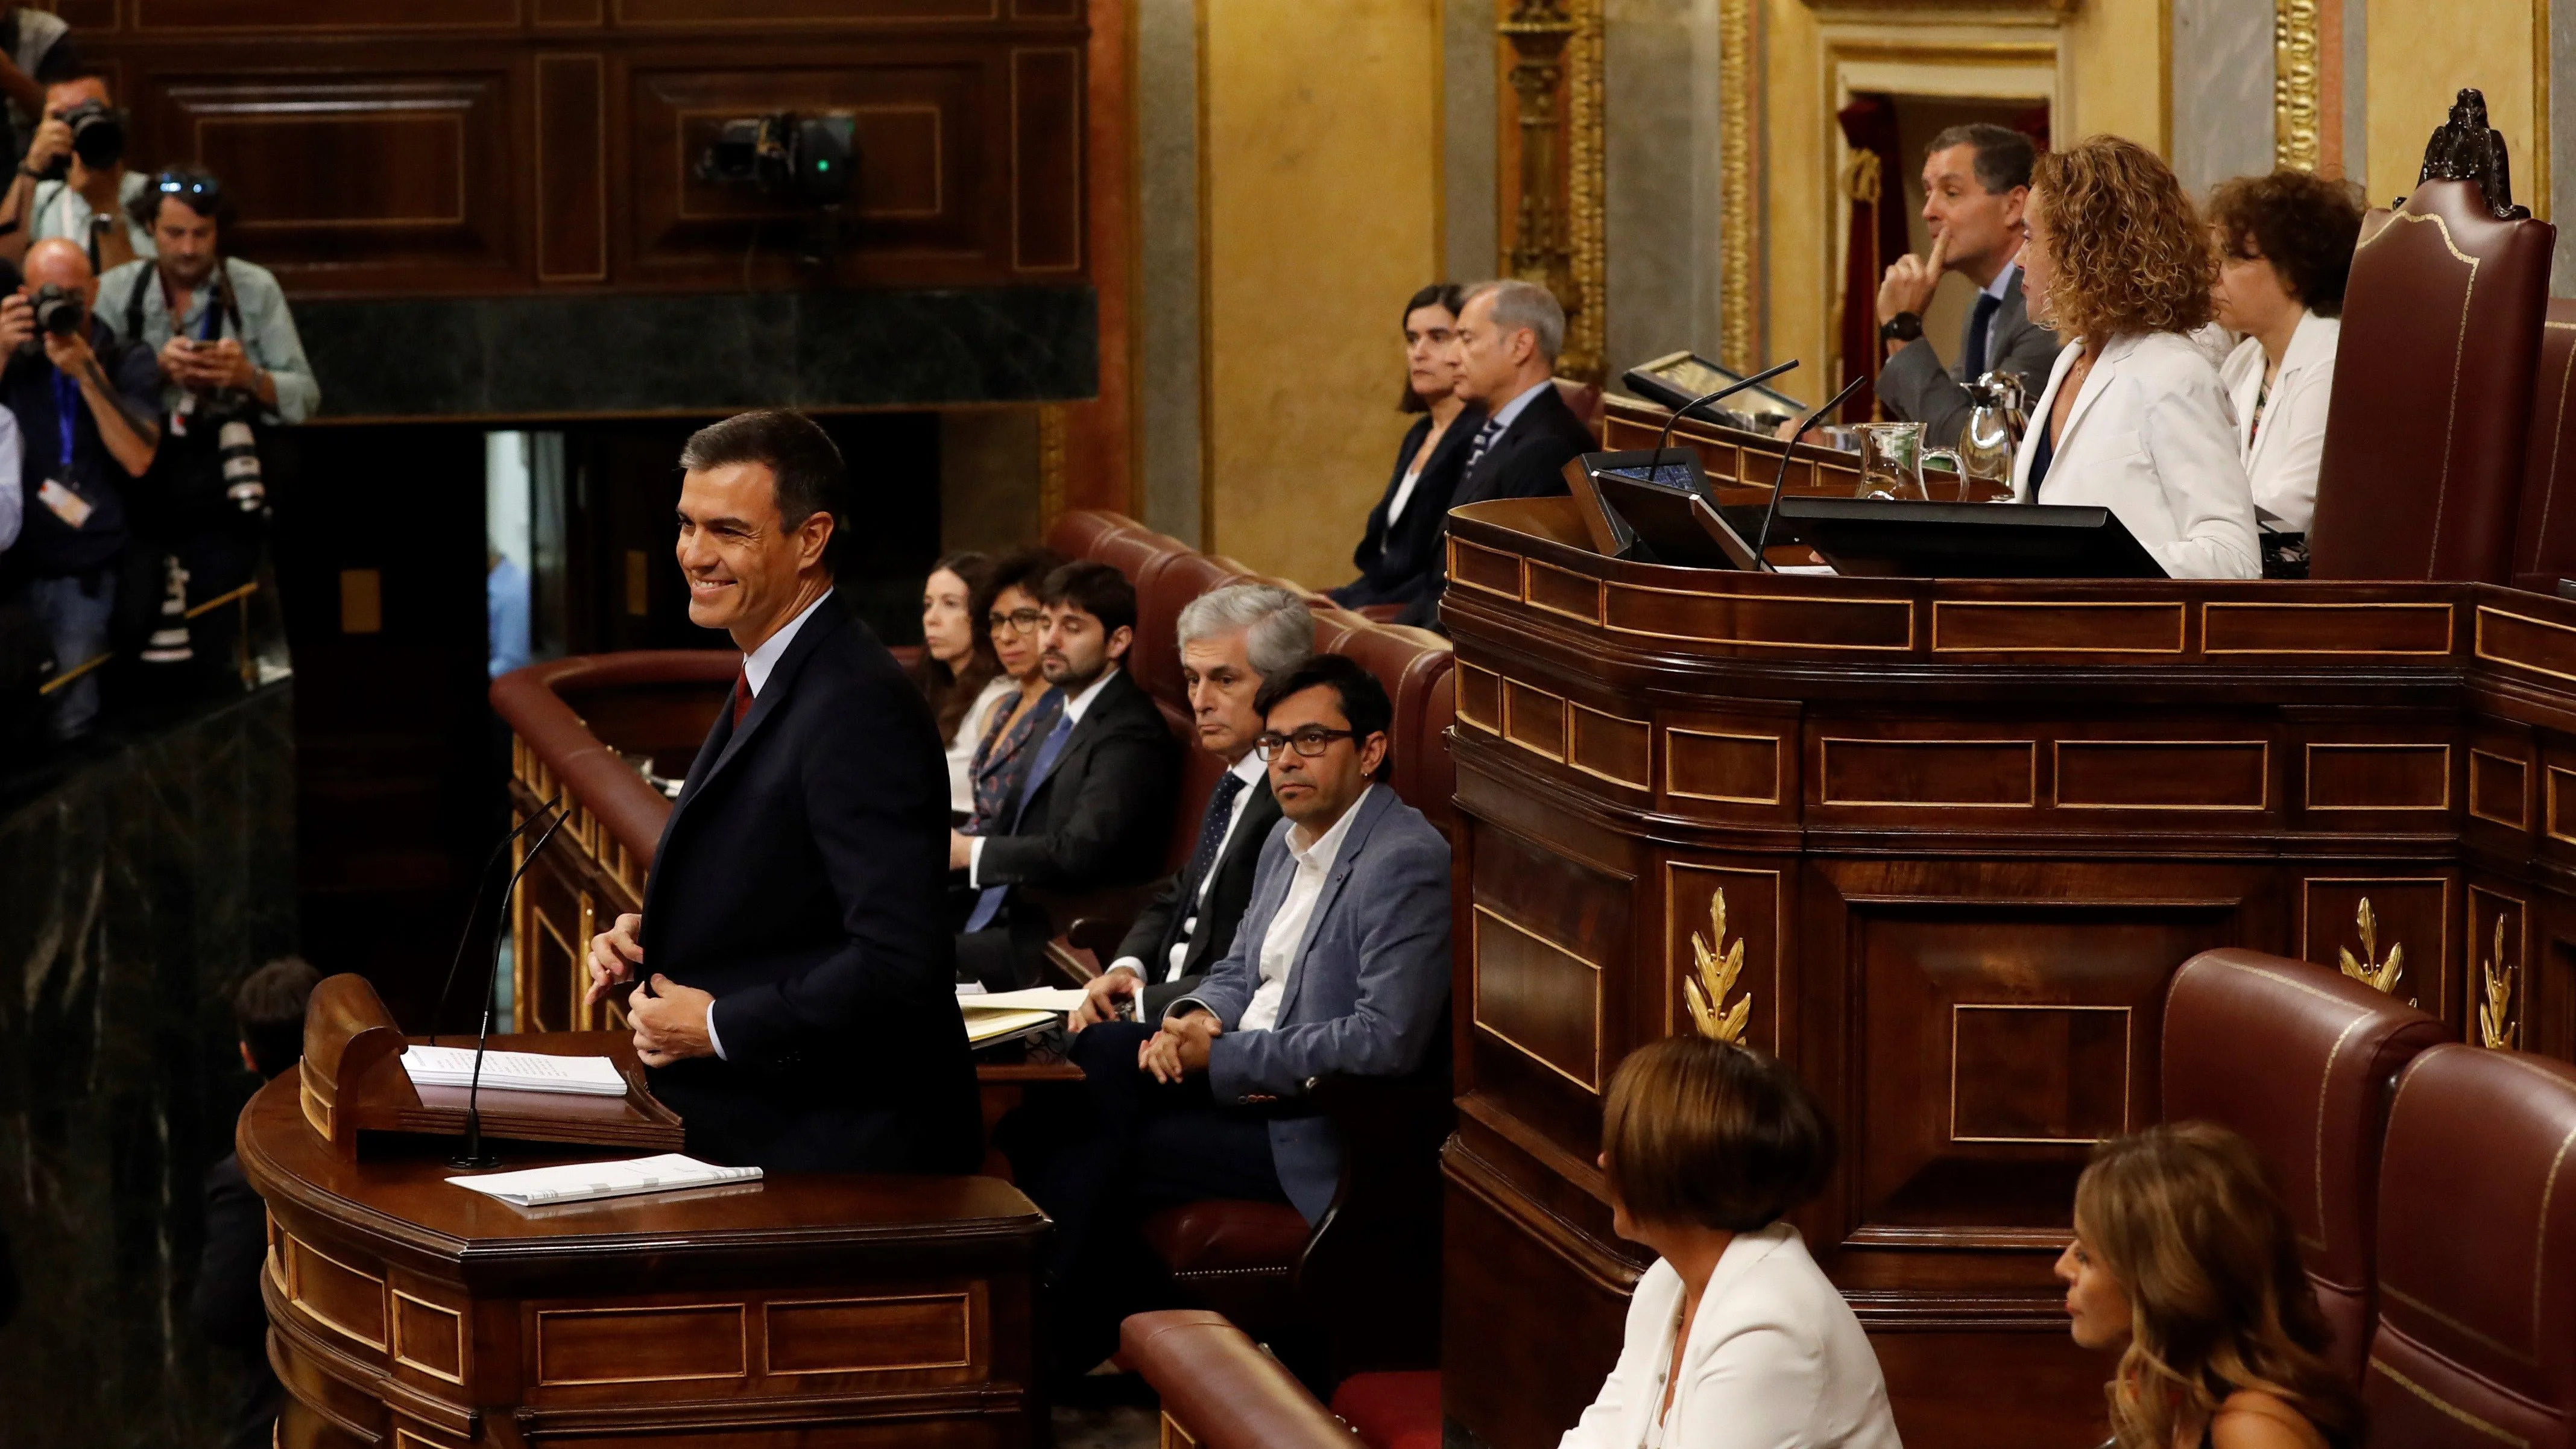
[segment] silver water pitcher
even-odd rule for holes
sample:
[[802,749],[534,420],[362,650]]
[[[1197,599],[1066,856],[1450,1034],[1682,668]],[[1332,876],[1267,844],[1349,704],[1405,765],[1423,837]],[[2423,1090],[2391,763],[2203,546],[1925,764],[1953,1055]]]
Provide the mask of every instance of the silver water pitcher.
[[1964,477],[2009,485],[2013,471],[2015,451],[2027,431],[2024,382],[2017,374],[1992,370],[1965,386],[1974,407],[1960,440],[1958,452]]

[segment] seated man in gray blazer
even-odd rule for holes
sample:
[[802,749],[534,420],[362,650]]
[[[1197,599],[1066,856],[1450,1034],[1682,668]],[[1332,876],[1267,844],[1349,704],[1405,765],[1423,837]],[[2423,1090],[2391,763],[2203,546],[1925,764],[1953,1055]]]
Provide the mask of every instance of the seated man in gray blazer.
[[[2030,320],[2021,287],[2019,257],[2034,154],[2031,138],[2002,126],[1979,122],[1943,130],[1929,143],[1923,174],[1926,196],[1923,213],[1934,239],[1929,257],[1900,256],[1887,270],[1876,300],[1885,363],[1876,383],[1877,394],[1893,418],[1924,423],[1927,446],[1956,447],[1973,407],[1964,385],[1992,370],[2019,375],[2028,402],[2040,397],[2061,344],[2055,332]],[[1922,316],[1945,272],[1962,274],[1978,289],[1961,341],[1958,363],[1946,371],[1922,331]]]
[[1213,1198],[1292,1203],[1311,1224],[1322,1218],[1338,1187],[1341,1147],[1331,1122],[1313,1109],[1307,1092],[1327,1075],[1402,1077],[1422,1066],[1440,1028],[1449,994],[1450,848],[1439,830],[1374,778],[1385,767],[1393,708],[1376,678],[1346,656],[1321,655],[1265,684],[1256,703],[1265,725],[1256,745],[1283,817],[1265,843],[1248,908],[1225,956],[1154,1025],[1110,1020],[1076,1036],[1072,1056],[1086,1071],[1088,1119],[1058,1127],[1045,1151],[1014,1159],[1020,1182],[1057,1223],[1041,1287],[1056,1373],[1078,1375],[1106,1356],[1149,1274],[1139,1271],[1135,1223],[1157,1207]]

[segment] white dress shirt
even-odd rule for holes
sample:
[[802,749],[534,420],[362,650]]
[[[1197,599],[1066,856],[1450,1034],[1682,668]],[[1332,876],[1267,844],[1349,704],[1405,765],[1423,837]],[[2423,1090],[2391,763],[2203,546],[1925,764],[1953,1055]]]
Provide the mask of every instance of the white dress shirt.
[[[1263,786],[1266,768],[1256,751],[1249,751],[1226,772],[1244,783],[1230,804],[1228,816],[1218,843],[1215,859],[1196,887],[1192,903],[1194,907],[1184,922],[1182,937],[1172,947],[1165,965],[1166,981],[1177,977],[1199,926],[1198,903],[1204,902],[1217,872],[1215,861],[1221,861],[1244,815],[1253,791]],[[1127,970],[1141,981],[1146,979],[1142,958],[1124,955],[1111,963],[1109,971]]]
[[2304,312],[2288,344],[2266,400],[2263,381],[2267,360],[2260,341],[2250,336],[2235,346],[2220,374],[2238,419],[2238,439],[2260,526],[2267,531],[2305,533],[2312,520],[2340,331],[2340,320],[2320,316]]
[[1850,1307],[1810,1257],[1794,1227],[1777,1223],[1731,1240],[1710,1276],[1693,1320],[1669,1414],[1662,1410],[1685,1288],[1678,1271],[1660,1258],[1641,1278],[1630,1303],[1621,1353],[1599,1396],[1561,1440],[1559,1449],[1637,1449],[1660,1424],[1659,1442],[1670,1449],[1900,1449],[1879,1362]]
[[1487,425],[1493,428],[1487,447],[1497,444],[1517,419],[1534,401],[1541,391],[1556,385],[1552,377],[1528,388],[1489,414]]
[[1296,866],[1287,891],[1260,944],[1258,958],[1260,983],[1235,1026],[1238,1031],[1269,1030],[1276,1026],[1292,971],[1308,935],[1313,915],[1334,860],[1370,791],[1380,788],[1370,784],[1322,836],[1303,848],[1298,844],[1306,829],[1292,826],[1285,843]]
[[[834,592],[828,586],[825,592],[753,650],[743,656],[742,668],[755,700],[766,681],[804,623]],[[714,1004],[710,1003],[707,1026],[711,1049],[719,1059],[727,1058],[716,1028]]]
[[[1119,666],[1114,662],[1107,666],[1094,682],[1067,700],[1062,713],[1063,726],[1069,733],[1078,723],[1090,704],[1118,672]],[[981,889],[980,872],[980,856],[985,840],[981,836],[971,839],[968,874],[970,887]],[[1035,786],[1033,781],[1023,784],[1024,791]]]
[[2014,497],[2021,502],[2107,507],[2172,578],[2255,578],[2261,576],[2253,500],[2237,444],[2235,416],[2214,365],[2190,337],[2160,332],[2114,338],[2089,373],[2054,443],[2052,462],[2034,500],[2028,479],[2039,441],[2065,379],[2085,350],[2081,340],[2068,342],[2056,359],[2048,385],[2030,412],[2034,430],[2014,458]]

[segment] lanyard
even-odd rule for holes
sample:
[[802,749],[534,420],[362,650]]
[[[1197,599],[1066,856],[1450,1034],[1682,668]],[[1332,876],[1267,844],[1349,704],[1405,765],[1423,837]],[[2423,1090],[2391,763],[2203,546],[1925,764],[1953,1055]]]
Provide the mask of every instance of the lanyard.
[[68,484],[74,461],[77,411],[80,405],[79,384],[57,368],[52,374],[51,381],[58,428],[58,449],[57,468]]

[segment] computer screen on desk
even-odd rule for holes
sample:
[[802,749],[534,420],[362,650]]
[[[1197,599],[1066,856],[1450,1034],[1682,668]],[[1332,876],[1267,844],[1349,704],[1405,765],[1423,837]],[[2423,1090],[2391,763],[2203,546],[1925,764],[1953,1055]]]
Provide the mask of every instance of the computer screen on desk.
[[1715,501],[1694,448],[1677,448],[1584,454],[1564,470],[1599,552],[1626,560],[1689,567],[1756,569],[1754,550]]

